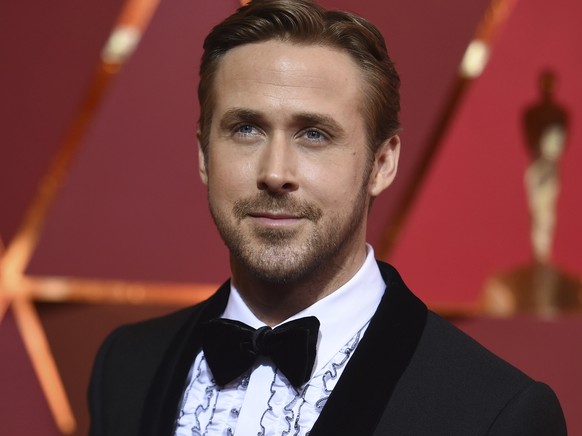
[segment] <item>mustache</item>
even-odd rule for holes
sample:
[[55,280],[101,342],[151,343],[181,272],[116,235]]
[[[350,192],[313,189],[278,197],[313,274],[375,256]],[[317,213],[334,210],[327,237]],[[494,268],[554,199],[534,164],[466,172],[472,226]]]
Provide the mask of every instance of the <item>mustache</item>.
[[263,213],[274,213],[285,214],[308,219],[315,222],[319,221],[323,215],[322,210],[308,202],[297,199],[288,195],[282,196],[273,196],[266,193],[261,193],[254,196],[238,200],[234,203],[233,210],[233,214],[239,221],[250,215],[255,215]]

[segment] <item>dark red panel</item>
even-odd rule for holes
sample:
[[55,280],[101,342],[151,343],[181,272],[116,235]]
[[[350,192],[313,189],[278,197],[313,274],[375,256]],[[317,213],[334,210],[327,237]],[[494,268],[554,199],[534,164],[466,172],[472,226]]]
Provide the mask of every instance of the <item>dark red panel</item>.
[[33,5],[17,0],[3,0],[0,6],[0,58],[2,62],[0,86],[0,118],[2,126],[0,141],[0,237],[6,246],[17,230],[24,214],[37,189],[39,181],[46,171],[50,160],[61,143],[82,100],[98,65],[99,54],[110,32],[124,2],[116,0],[86,1],[66,0],[54,2],[37,2]]

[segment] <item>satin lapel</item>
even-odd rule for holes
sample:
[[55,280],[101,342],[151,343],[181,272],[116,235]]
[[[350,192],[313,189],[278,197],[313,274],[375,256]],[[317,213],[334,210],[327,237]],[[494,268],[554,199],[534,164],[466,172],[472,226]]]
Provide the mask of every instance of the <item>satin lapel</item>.
[[311,431],[309,436],[354,436],[367,436],[372,435],[389,401],[395,386],[406,369],[421,337],[426,322],[427,308],[419,299],[410,292],[394,268],[386,264],[379,262],[380,269],[387,286],[383,298],[364,335]]
[[226,282],[210,299],[203,303],[200,309],[193,313],[192,317],[186,322],[174,337],[153,380],[147,396],[140,428],[140,436],[154,436],[173,435],[174,427],[179,405],[190,368],[201,346],[200,330],[198,327],[200,323],[220,316],[226,307],[230,290],[230,282]]

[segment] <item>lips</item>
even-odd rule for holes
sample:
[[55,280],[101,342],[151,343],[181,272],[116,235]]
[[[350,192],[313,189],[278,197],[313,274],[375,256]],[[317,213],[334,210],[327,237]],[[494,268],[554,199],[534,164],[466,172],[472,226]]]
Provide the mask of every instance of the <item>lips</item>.
[[254,221],[260,224],[270,226],[287,226],[296,224],[304,218],[300,216],[288,213],[278,212],[277,213],[271,212],[252,212],[254,213],[249,213],[249,217]]
[[262,220],[268,223],[277,223],[281,224],[286,223],[297,222],[306,219],[317,223],[324,213],[319,208],[312,204],[288,196],[278,197],[270,196],[264,193],[260,193],[253,197],[241,199],[236,201],[233,208],[233,215],[239,222],[247,218],[251,218],[255,220]]
[[249,213],[249,217],[250,216],[254,218],[261,218],[277,220],[294,219],[300,219],[301,217],[300,216],[289,213],[279,212],[255,212],[253,213]]

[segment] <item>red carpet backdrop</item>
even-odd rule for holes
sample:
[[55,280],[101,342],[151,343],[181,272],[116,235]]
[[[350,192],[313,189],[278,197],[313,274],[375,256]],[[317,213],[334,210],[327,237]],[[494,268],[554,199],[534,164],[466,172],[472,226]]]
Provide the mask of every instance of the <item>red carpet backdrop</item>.
[[[238,0],[125,0],[95,0],[28,3],[17,0],[5,0],[0,7],[0,55],[3,60],[0,84],[0,116],[3,121],[0,151],[0,435],[87,435],[86,389],[94,355],[105,335],[118,325],[164,313],[203,298],[228,276],[228,256],[207,212],[206,193],[198,178],[195,132],[198,113],[196,96],[197,72],[203,38],[213,25],[240,6]],[[550,65],[559,73],[557,97],[570,111],[571,123],[564,161],[555,250],[556,262],[580,276],[582,234],[576,226],[582,219],[577,193],[581,183],[574,167],[581,159],[582,60],[574,43],[581,40],[582,7],[575,0],[559,0],[549,5],[539,0],[496,0],[493,4],[510,5],[511,12],[496,30],[490,61],[482,76],[470,82],[458,99],[452,99],[459,82],[459,64],[468,45],[486,20],[491,1],[325,0],[323,5],[351,10],[372,19],[382,31],[402,77],[402,159],[396,184],[374,204],[368,236],[378,255],[396,264],[410,286],[432,306],[467,315],[464,308],[476,306],[485,277],[529,260],[528,219],[522,180],[527,159],[519,124],[520,110],[536,98],[536,78],[540,68]],[[559,319],[551,323],[528,317],[506,321],[461,316],[457,324],[536,377],[552,383],[565,406],[571,434],[582,433],[582,425],[575,406],[582,401],[582,383],[578,371],[582,358],[574,345],[582,339],[582,318]],[[102,63],[101,52],[114,28],[135,12],[152,10],[151,20],[143,19],[143,35],[133,55],[115,67]],[[419,179],[423,160],[435,145],[437,152],[424,179]],[[386,243],[397,216],[405,216],[393,244]],[[534,330],[553,358],[544,357],[544,349],[526,340]],[[401,214],[412,187],[418,188],[408,214]],[[435,133],[446,120],[446,129],[437,144]]]

